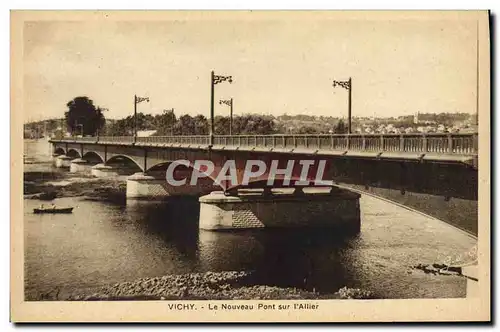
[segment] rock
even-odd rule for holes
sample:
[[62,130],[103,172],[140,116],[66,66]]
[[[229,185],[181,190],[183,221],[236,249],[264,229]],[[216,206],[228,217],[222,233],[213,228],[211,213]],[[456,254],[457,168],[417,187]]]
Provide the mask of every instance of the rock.
[[448,267],[448,271],[455,272],[459,274],[462,274],[462,268],[460,267]]
[[[76,294],[84,296],[87,300],[92,299],[108,299],[128,297],[142,299],[180,299],[188,297],[192,298],[228,300],[235,299],[271,299],[328,298],[316,293],[293,288],[282,288],[265,285],[235,285],[235,281],[242,276],[249,275],[248,272],[228,271],[217,273],[213,272],[199,273],[190,273],[182,275],[174,275],[151,278],[143,278],[132,282],[116,283],[112,285],[98,288],[98,291],[93,292],[91,296],[87,294]],[[329,298],[337,298],[339,296],[331,293]],[[78,298],[74,295],[72,299]],[[352,298],[355,296],[348,295]]]
[[460,273],[453,271],[447,270],[449,271],[444,270],[442,271],[440,271],[439,274],[444,275],[459,275]]
[[447,265],[443,264],[439,264],[435,263],[431,265],[433,266],[432,267],[436,269],[443,269],[447,267]]

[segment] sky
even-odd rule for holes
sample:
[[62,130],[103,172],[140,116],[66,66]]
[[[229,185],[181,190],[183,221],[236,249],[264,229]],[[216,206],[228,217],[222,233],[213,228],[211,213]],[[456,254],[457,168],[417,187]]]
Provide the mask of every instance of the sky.
[[109,118],[120,118],[134,114],[134,94],[150,98],[150,102],[138,104],[138,112],[156,114],[173,107],[177,115],[210,114],[210,72],[220,75],[232,75],[234,82],[215,85],[215,115],[229,115],[229,109],[217,101],[234,97],[234,115],[249,113],[330,116],[347,117],[348,90],[332,86],[332,80],[346,80],[352,76],[352,116],[395,116],[422,113],[461,112],[472,113],[476,112],[476,21],[471,19],[393,20],[353,20],[333,18],[305,19],[298,16],[283,18],[268,16],[257,19],[226,16],[223,20],[208,19],[204,16],[166,16],[159,20],[81,20],[77,21],[45,20],[24,22],[23,35],[23,83],[25,120],[36,120],[63,116],[68,101],[78,96],[89,96],[96,105],[109,109],[104,115]]

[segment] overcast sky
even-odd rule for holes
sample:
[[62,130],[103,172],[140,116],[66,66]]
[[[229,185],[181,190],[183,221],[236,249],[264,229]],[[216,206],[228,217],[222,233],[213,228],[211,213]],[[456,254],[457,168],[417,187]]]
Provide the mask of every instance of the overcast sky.
[[372,21],[277,19],[250,20],[168,19],[159,21],[90,21],[86,22],[38,21],[26,22],[24,26],[24,107],[27,120],[62,116],[68,101],[77,96],[85,95],[94,100],[95,104],[110,109],[105,117],[118,118],[133,114],[133,94],[150,98],[150,103],[140,103],[138,111],[155,114],[174,106],[177,115],[187,113],[193,115],[201,113],[209,117],[210,101],[210,70],[215,70],[216,74],[233,76],[234,82],[216,85],[216,114],[228,115],[228,107],[217,104],[219,99],[234,97],[234,113],[297,114],[347,116],[347,90],[332,87],[332,79],[345,80],[351,76],[353,81],[352,99],[354,116],[393,116],[413,114],[417,112],[475,112],[476,94],[476,20],[376,20]]

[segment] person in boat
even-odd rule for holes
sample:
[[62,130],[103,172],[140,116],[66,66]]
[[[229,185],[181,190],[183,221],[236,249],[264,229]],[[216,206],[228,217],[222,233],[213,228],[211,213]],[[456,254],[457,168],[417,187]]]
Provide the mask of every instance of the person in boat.
[[42,209],[44,209],[44,205],[42,203],[39,208]]

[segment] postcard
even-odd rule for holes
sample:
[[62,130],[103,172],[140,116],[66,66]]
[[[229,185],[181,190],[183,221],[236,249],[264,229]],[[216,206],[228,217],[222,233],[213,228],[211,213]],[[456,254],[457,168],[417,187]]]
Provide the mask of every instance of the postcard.
[[11,11],[11,322],[448,322],[490,321],[490,19],[488,11]]

